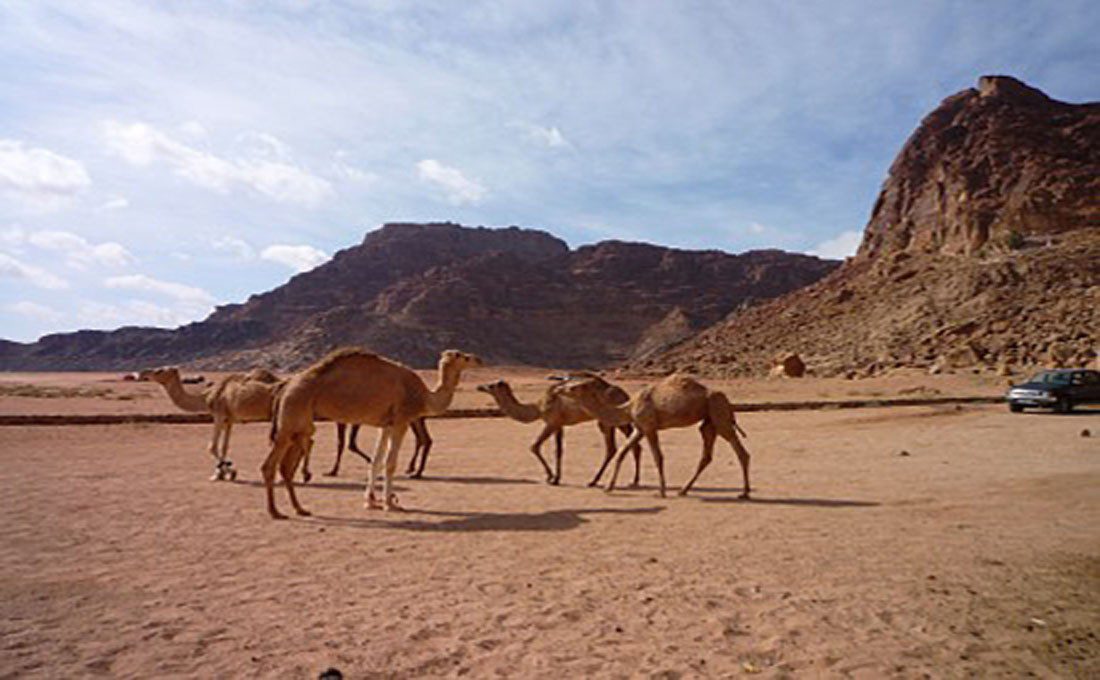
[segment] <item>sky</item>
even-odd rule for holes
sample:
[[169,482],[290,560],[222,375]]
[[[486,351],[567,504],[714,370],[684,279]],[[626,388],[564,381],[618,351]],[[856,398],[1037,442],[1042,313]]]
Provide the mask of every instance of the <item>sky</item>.
[[163,2],[8,0],[0,3],[0,337],[27,342],[53,332],[135,325],[173,327],[206,317],[216,305],[243,301],[318,265],[387,221],[438,221],[545,229],[576,246],[610,238],[733,252],[772,247],[840,258],[853,253],[892,159],[925,113],[984,74],[1011,74],[1065,102],[1100,100],[1100,7],[1094,1],[926,0],[921,2],[613,0],[277,2]]

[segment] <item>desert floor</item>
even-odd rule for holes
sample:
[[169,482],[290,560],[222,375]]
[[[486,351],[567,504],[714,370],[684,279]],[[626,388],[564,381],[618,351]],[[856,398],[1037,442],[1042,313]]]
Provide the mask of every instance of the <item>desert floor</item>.
[[[606,494],[584,486],[601,459],[601,441],[593,424],[568,430],[563,487],[548,487],[527,446],[540,427],[495,418],[429,421],[435,444],[425,480],[397,480],[405,513],[367,512],[361,503],[365,464],[349,457],[338,479],[319,476],[333,461],[334,427],[319,424],[312,482],[299,495],[315,517],[276,522],[267,518],[257,469],[265,453],[266,425],[236,427],[231,450],[242,477],[235,483],[209,481],[208,425],[0,427],[0,464],[3,470],[0,570],[0,677],[72,677],[85,676],[313,677],[332,666],[350,678],[448,676],[489,677],[831,677],[1100,676],[1100,410],[1065,416],[1008,413],[1002,405],[745,413],[740,417],[752,455],[754,500],[738,501],[742,483],[734,454],[723,444],[691,496],[657,498],[652,461],[643,457],[643,488]],[[173,412],[173,407],[155,385],[116,382],[113,375],[0,375],[0,413]],[[969,375],[854,381],[747,381],[726,385],[735,401],[915,394],[997,394],[1004,385]],[[685,482],[699,457],[698,433],[689,428],[663,435],[670,484]],[[488,406],[472,385],[497,375],[486,371],[465,380],[456,406]],[[542,372],[514,374],[528,396],[541,389]],[[276,500],[290,511],[281,488]]]

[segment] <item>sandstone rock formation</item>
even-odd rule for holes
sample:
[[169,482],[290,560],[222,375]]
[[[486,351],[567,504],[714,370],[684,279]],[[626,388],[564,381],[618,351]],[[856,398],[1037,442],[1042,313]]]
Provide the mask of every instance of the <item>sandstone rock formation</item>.
[[331,261],[273,290],[216,310],[207,320],[174,330],[127,328],[112,332],[87,331],[49,336],[31,345],[0,346],[0,368],[45,369],[123,369],[138,364],[182,363],[212,369],[263,366],[285,370],[301,367],[339,345],[361,345],[417,366],[433,366],[440,348],[460,346],[494,363],[532,364],[575,368],[600,367],[664,349],[714,323],[749,299],[768,299],[813,282],[835,269],[838,263],[779,251],[758,251],[735,255],[717,251],[684,251],[645,244],[610,241],[572,250],[561,240],[537,230],[468,228],[452,224],[389,224],[367,234],[362,244],[337,253]]
[[662,355],[633,363],[632,369],[660,373],[678,369],[723,376],[767,374],[777,345],[798,352],[816,375],[871,375],[909,366],[938,371],[977,370],[1004,374],[1037,366],[1083,364],[1095,361],[1100,341],[1100,147],[1100,104],[1069,104],[1055,101],[1011,77],[981,77],[978,87],[951,96],[925,118],[901,150],[877,199],[857,255],[819,283],[737,313]]

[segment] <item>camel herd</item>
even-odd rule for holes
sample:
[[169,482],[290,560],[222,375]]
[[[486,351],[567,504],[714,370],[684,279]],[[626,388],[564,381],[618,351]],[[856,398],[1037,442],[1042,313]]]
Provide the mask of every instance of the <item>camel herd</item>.
[[[296,514],[309,516],[296,497],[294,475],[301,465],[303,481],[310,481],[309,461],[317,419],[327,419],[337,423],[337,458],[329,475],[337,475],[345,446],[371,464],[364,498],[367,508],[401,509],[392,487],[402,442],[411,429],[417,446],[405,472],[414,478],[422,476],[432,443],[425,419],[443,414],[451,404],[463,371],[483,365],[479,357],[455,350],[444,350],[438,363],[438,384],[430,390],[417,373],[405,366],[362,349],[348,348],[335,351],[290,378],[282,379],[263,369],[228,375],[195,394],[184,389],[177,368],[161,368],[142,371],[138,378],[161,384],[174,404],[186,411],[212,413],[215,427],[209,451],[215,462],[214,480],[234,480],[237,473],[228,456],[230,434],[234,423],[270,421],[270,452],[261,467],[269,515],[276,519],[285,519],[273,500],[276,475],[280,476]],[[476,388],[492,397],[505,415],[524,424],[542,420],[543,428],[529,449],[541,464],[549,484],[560,484],[565,427],[595,420],[603,435],[606,455],[588,486],[596,486],[612,459],[616,461],[606,491],[614,490],[624,458],[633,452],[635,464],[633,486],[639,486],[641,441],[644,437],[652,453],[663,497],[667,489],[658,431],[700,424],[703,448],[696,472],[678,493],[686,495],[711,461],[717,437],[727,440],[739,460],[743,476],[742,497],[749,497],[749,453],[741,443],[733,409],[726,396],[685,375],[671,375],[631,396],[596,374],[584,372],[557,378],[537,403],[522,403],[503,379]],[[369,425],[380,429],[373,457],[360,451],[355,438],[361,425]],[[555,440],[555,465],[553,470],[542,455],[541,446],[552,436]],[[628,437],[620,449],[615,446],[616,429]]]

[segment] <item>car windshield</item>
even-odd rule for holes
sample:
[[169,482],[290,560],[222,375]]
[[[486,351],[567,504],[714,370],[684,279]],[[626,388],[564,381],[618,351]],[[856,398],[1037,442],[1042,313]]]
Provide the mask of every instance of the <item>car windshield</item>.
[[1071,374],[1063,372],[1054,372],[1049,371],[1038,373],[1030,379],[1030,382],[1037,383],[1042,383],[1060,385],[1066,385],[1070,384],[1070,380]]

